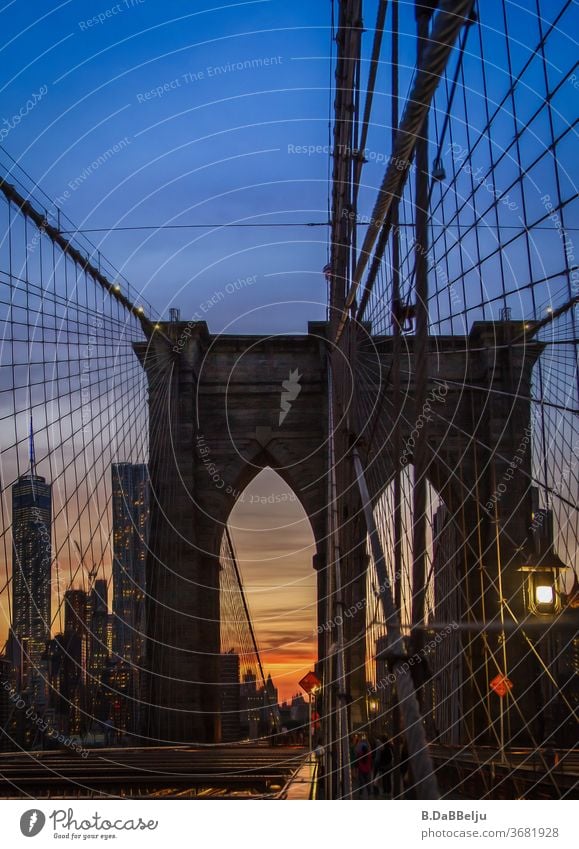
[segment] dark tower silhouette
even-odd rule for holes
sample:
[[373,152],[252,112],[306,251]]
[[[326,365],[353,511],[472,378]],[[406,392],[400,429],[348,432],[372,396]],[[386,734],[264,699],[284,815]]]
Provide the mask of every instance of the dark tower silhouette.
[[111,661],[115,668],[109,670],[109,678],[116,680],[115,688],[122,694],[113,704],[120,699],[122,703],[114,712],[114,722],[121,731],[136,732],[138,728],[141,690],[141,673],[144,651],[145,625],[145,594],[147,546],[149,511],[149,487],[147,466],[143,464],[118,463],[112,465],[113,570],[113,611],[112,656]]
[[51,484],[47,483],[45,478],[37,475],[36,470],[32,424],[31,420],[30,441],[30,471],[19,478],[12,488],[13,543],[12,548],[13,601],[10,649],[12,661],[17,671],[17,683],[19,688],[28,689],[31,701],[35,703],[44,702],[46,697],[46,683],[40,666],[50,634],[51,610]]
[[113,554],[113,653],[130,664],[138,664],[143,652],[144,626],[145,571],[147,547],[147,529],[149,510],[147,465],[141,464],[118,463],[112,465]]

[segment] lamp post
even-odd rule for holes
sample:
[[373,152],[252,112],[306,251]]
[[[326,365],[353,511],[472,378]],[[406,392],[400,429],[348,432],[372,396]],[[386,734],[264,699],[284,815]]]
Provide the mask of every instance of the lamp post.
[[[550,668],[556,644],[557,637],[552,631],[550,620],[554,620],[562,611],[561,594],[562,585],[561,578],[562,571],[568,568],[555,553],[551,547],[543,556],[539,564],[533,563],[521,566],[520,570],[524,575],[523,589],[525,606],[529,613],[546,622],[549,626],[545,634],[540,633],[534,642],[534,648],[540,663],[546,671]],[[553,686],[555,682],[551,674],[546,677],[539,669],[541,682],[539,685],[544,705],[537,715],[541,737],[548,739],[556,726],[553,715]]]
[[569,568],[556,555],[552,555],[543,565],[524,565],[518,570],[528,575],[524,585],[525,605],[530,613],[540,616],[552,616],[561,611],[560,590],[560,580],[559,576],[561,571]]
[[374,725],[376,719],[378,715],[380,706],[379,702],[378,695],[375,689],[372,688],[368,690],[367,697],[367,712],[369,719],[369,724],[370,732],[373,734],[375,730]]

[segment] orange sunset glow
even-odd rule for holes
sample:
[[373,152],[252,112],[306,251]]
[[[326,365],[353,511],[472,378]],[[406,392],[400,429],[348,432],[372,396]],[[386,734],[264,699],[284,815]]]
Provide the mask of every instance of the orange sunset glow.
[[316,574],[312,566],[312,558],[315,552],[312,530],[302,505],[284,481],[272,469],[265,469],[249,484],[232,511],[229,522],[265,672],[270,673],[279,692],[280,701],[286,700],[299,690],[298,682],[316,661]]

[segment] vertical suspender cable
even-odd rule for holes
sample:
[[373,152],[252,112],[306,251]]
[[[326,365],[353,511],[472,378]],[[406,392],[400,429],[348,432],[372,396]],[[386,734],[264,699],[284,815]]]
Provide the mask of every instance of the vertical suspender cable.
[[253,649],[255,653],[265,695],[274,728],[278,731],[281,731],[278,714],[275,706],[271,702],[270,694],[267,684],[253,625],[238,564],[235,550],[228,525],[225,523],[225,531],[230,558],[233,565],[237,586],[241,596],[244,612],[249,629]]
[[[428,240],[428,114],[426,114],[416,144],[415,233],[415,307],[416,323],[413,354],[414,364],[414,395],[415,401],[414,418],[417,423],[422,413],[426,399],[428,359],[428,271],[427,262]],[[414,472],[413,493],[413,558],[412,581],[412,621],[413,627],[422,625],[424,618],[425,592],[426,516],[426,470],[427,436],[425,422],[422,418],[423,425],[417,432],[413,457]],[[416,10],[418,38],[417,66],[419,67],[428,47],[430,18],[432,13],[432,3],[416,0]],[[419,650],[424,642],[424,631],[419,627],[413,631],[412,639],[415,650]]]
[[[348,707],[345,667],[343,619],[344,607],[341,574],[341,555],[339,537],[339,522],[334,433],[332,374],[329,370],[328,380],[329,408],[329,432],[328,447],[330,455],[329,469],[330,475],[330,524],[331,560],[334,588],[334,608],[336,612],[334,618],[336,637],[332,654],[335,654],[336,679],[338,704],[335,708],[338,721],[336,769],[338,769],[341,780],[341,798],[351,799],[351,780],[349,754]],[[327,682],[325,686],[332,686],[334,682]]]
[[[402,409],[400,393],[400,370],[401,328],[397,315],[397,307],[400,303],[400,252],[399,205],[397,201],[392,208],[392,279],[393,357],[392,368],[393,396],[395,409]],[[400,427],[400,416],[396,416],[394,425],[393,442],[394,475],[393,490],[394,509],[393,526],[394,576],[393,578],[394,604],[399,616],[401,607],[402,543],[401,465],[400,460],[402,447]],[[399,4],[398,0],[392,0],[392,47],[391,110],[392,149],[394,149],[399,118],[398,100],[399,96]],[[399,741],[400,727],[400,708],[396,701],[393,712],[393,730],[395,739]],[[392,780],[400,784],[400,770],[398,769],[399,747],[394,745],[394,767]],[[395,786],[393,796],[401,795],[401,786]]]
[[365,478],[364,471],[357,448],[354,446],[352,453],[356,475],[372,550],[387,633],[388,654],[396,684],[397,694],[404,726],[404,731],[418,799],[439,799],[437,782],[433,769],[416,693],[408,665],[405,661],[405,655],[400,626],[400,620],[394,604],[390,582],[387,576],[384,555],[374,517],[372,505]]
[[[418,68],[400,124],[395,146],[386,169],[359,255],[355,273],[340,316],[334,340],[338,342],[341,337],[363,275],[371,257],[373,247],[387,220],[387,232],[391,227],[391,206],[402,193],[407,179],[416,142],[440,78],[444,71],[454,43],[465,20],[470,14],[473,0],[442,0],[440,10],[436,17],[431,38],[424,55],[424,65]],[[362,315],[358,309],[358,320]]]

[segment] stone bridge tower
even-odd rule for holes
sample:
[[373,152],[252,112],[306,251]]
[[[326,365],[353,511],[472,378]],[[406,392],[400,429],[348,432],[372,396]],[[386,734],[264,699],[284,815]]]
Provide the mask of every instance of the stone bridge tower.
[[[149,394],[151,509],[150,552],[147,567],[147,630],[145,708],[147,719],[146,735],[154,741],[186,742],[213,741],[218,737],[218,655],[220,650],[219,557],[223,529],[238,495],[261,469],[271,466],[297,495],[310,521],[317,549],[313,569],[323,563],[326,541],[327,467],[327,389],[324,325],[311,324],[307,336],[211,336],[204,322],[164,323],[147,343],[135,344],[135,350],[148,376]],[[323,568],[318,570],[318,598],[324,599]]]
[[[219,553],[224,526],[240,492],[263,467],[272,466],[296,493],[310,521],[315,539],[319,622],[327,620],[326,606],[328,483],[328,381],[326,324],[311,323],[307,335],[237,336],[211,335],[204,322],[162,322],[149,340],[134,347],[147,376],[149,389],[151,509],[150,550],[147,565],[147,631],[145,684],[143,694],[144,733],[151,743],[208,742],[218,740],[219,568]],[[452,515],[458,517],[462,531],[462,574],[457,577],[465,600],[461,616],[478,619],[498,616],[496,581],[500,573],[503,593],[517,615],[523,615],[521,562],[530,524],[531,449],[519,450],[530,419],[531,371],[541,346],[525,342],[523,325],[515,322],[478,323],[468,336],[433,337],[428,362],[429,387],[444,387],[430,404],[428,477]],[[350,408],[336,411],[348,428],[338,461],[341,480],[352,484],[339,504],[344,605],[356,611],[345,626],[348,699],[353,728],[366,722],[366,535],[347,447],[356,438],[367,466],[380,471],[368,477],[375,500],[394,472],[389,440],[372,441],[378,418],[388,434],[399,419],[406,461],[412,462],[412,433],[420,413],[413,401],[414,364],[413,337],[407,337],[401,362],[402,388],[397,398],[387,377],[392,365],[393,339],[369,337],[357,341],[356,362],[348,362]],[[472,731],[489,719],[486,701],[479,696],[486,688],[483,638],[471,640],[470,662],[475,667],[465,699]],[[510,640],[510,677],[523,688],[525,647],[519,640]],[[509,496],[489,504],[509,468]],[[334,638],[327,630],[318,629],[320,659]],[[494,636],[490,638],[493,652],[500,653]]]

